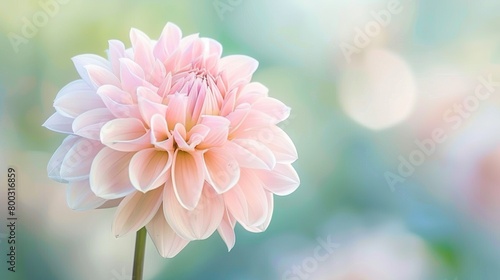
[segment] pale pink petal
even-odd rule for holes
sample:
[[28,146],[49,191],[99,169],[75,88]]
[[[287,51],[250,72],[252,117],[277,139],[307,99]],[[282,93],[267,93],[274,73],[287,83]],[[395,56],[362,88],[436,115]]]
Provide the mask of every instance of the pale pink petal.
[[134,102],[133,98],[130,94],[115,86],[111,85],[104,85],[97,90],[97,93],[101,98],[106,106],[113,115],[118,118],[127,118],[131,117],[135,118],[139,118],[141,117],[138,106]]
[[122,58],[120,61],[120,72],[121,88],[125,91],[131,94],[132,97],[135,98],[134,94],[136,93],[136,88],[147,85],[147,83],[145,80],[145,74],[143,69],[135,62],[130,59],[126,58]]
[[226,209],[220,224],[217,230],[219,234],[228,247],[228,251],[229,251],[234,247],[236,240],[234,229],[236,222],[235,220],[227,210]]
[[176,150],[174,155],[172,169],[172,179],[174,191],[177,198],[182,206],[187,209],[190,210],[194,209],[200,200],[204,182],[204,172],[205,168],[203,162],[203,156],[200,152],[188,153],[180,150]]
[[175,145],[176,143],[179,150],[192,152],[194,151],[194,147],[189,145],[186,140],[187,136],[187,133],[185,128],[182,124],[178,123],[175,126],[173,132],[172,130],[172,135],[175,140]]
[[143,123],[139,120],[134,118],[124,118],[120,119],[115,119],[108,122],[102,127],[100,135],[101,142],[105,145],[115,150],[127,152],[138,151],[147,148],[152,147],[151,138]]
[[92,162],[97,154],[104,146],[100,142],[80,137],[73,145],[66,154],[62,163],[60,173],[62,178],[68,181],[73,181],[77,180],[88,179]]
[[153,102],[147,99],[140,96],[138,98],[138,105],[142,118],[148,126],[151,126],[151,119],[154,115],[158,115],[162,116],[165,120],[167,110],[167,106],[160,103]]
[[272,118],[273,123],[277,123],[282,121],[288,118],[290,114],[290,108],[280,101],[274,98],[269,97],[265,97],[258,100],[252,104],[252,109],[259,111],[264,113]]
[[108,200],[98,197],[91,191],[90,186],[88,179],[85,180],[75,181],[69,183],[66,189],[66,198],[68,206],[72,209],[82,211],[99,208]]
[[172,163],[172,158],[168,152],[163,151],[159,151],[154,148],[150,148],[137,152],[133,157],[130,163],[129,171],[130,175],[130,180],[136,189],[144,193],[156,188],[163,184],[167,181],[169,175],[170,167]]
[[83,94],[88,94],[95,93],[95,89],[88,84],[84,81],[84,80],[80,79],[71,82],[64,86],[57,94],[55,98],[55,101],[64,96],[68,94],[77,91],[75,92],[80,92]]
[[111,70],[111,66],[109,61],[100,56],[92,54],[84,54],[82,55],[78,55],[72,58],[73,63],[81,78],[90,86],[95,88],[95,84],[92,81],[89,75],[88,71],[85,67],[90,65],[94,65],[106,69]]
[[167,123],[169,127],[169,130],[173,130],[175,125],[178,123],[185,125],[186,123],[186,116],[188,101],[188,97],[184,94],[176,94],[168,96],[168,107],[167,111],[166,116]]
[[225,75],[227,88],[230,89],[239,85],[243,84],[247,84],[251,79],[253,74],[258,67],[258,61],[250,57],[242,55],[232,55],[221,58],[219,62],[219,72],[224,73]]
[[73,121],[72,128],[75,134],[89,139],[96,140],[100,140],[100,130],[106,123],[114,118],[113,114],[106,108],[98,108],[86,112],[80,115]]
[[47,171],[48,177],[56,181],[63,183],[67,183],[68,181],[62,178],[60,173],[62,164],[67,153],[80,138],[80,137],[73,135],[68,135],[63,141],[56,151],[54,153],[50,159],[47,166]]
[[110,60],[112,70],[115,75],[115,76],[120,77],[120,58],[126,57],[125,56],[125,47],[124,45],[121,41],[117,40],[109,40],[109,45],[108,56],[109,62]]
[[262,181],[266,189],[271,192],[277,195],[284,196],[290,194],[296,190],[300,184],[300,180],[297,173],[291,164],[276,164],[276,167],[272,170],[256,170],[254,171],[259,177]]
[[202,142],[198,145],[197,149],[205,149],[213,147],[217,147],[221,146],[225,144],[228,138],[229,129],[230,121],[224,117],[218,116],[202,116],[201,120],[201,124],[206,126],[210,128],[209,132]]
[[104,108],[105,106],[99,95],[96,94],[94,89],[94,91],[83,92],[81,91],[76,91],[70,92],[62,96],[54,101],[54,106],[58,112],[60,112],[66,116],[72,117],[76,117],[81,114],[90,110],[98,108]]
[[118,86],[120,85],[120,81],[113,73],[110,69],[95,65],[88,65],[84,67],[88,73],[88,77],[96,89],[97,88],[103,85],[113,85]]
[[241,129],[236,132],[231,136],[246,139],[254,139],[258,141],[268,147],[273,153],[276,158],[276,163],[291,163],[295,161],[298,157],[297,151],[294,144],[290,138],[282,129],[275,125],[271,124],[265,127],[255,128]]
[[261,84],[262,83],[255,82],[251,82],[243,87],[241,91],[239,92],[237,100],[237,105],[246,103],[250,104],[254,104],[257,101],[268,96],[268,88]]
[[[156,114],[151,117],[151,123],[150,121],[151,129],[151,141],[155,146],[155,147],[170,151],[173,150],[173,139],[171,134],[168,130],[167,122],[163,116]],[[165,146],[164,144],[168,144],[170,145]]]
[[202,195],[196,207],[192,210],[185,209],[179,202],[172,187],[167,183],[164,190],[164,203],[163,205],[165,217],[173,229],[182,237],[189,240],[207,239],[217,228],[221,222],[224,211],[224,202],[221,196],[215,193],[211,187],[207,185],[203,188]]
[[154,61],[153,51],[152,47],[151,40],[147,35],[138,29],[132,28],[130,32],[130,38],[134,52],[134,61],[144,69],[147,75],[152,72]]
[[269,192],[266,191],[266,194],[268,209],[266,218],[263,223],[259,225],[249,226],[243,223],[242,226],[248,231],[256,233],[260,233],[265,231],[268,227],[270,224],[272,217],[274,206],[273,194]]
[[234,216],[237,221],[248,227],[252,227],[260,225],[265,222],[269,214],[269,207],[267,195],[259,178],[250,170],[242,168],[239,183],[230,190],[222,194],[224,198],[225,204],[230,213]]
[[125,197],[118,207],[116,211],[112,230],[114,235],[118,237],[122,236],[130,232],[136,232],[150,222],[157,212],[162,202],[162,196],[163,190],[160,188],[153,190],[146,193],[135,192]]
[[225,192],[232,188],[238,181],[240,177],[240,168],[235,158],[226,150],[218,148],[213,148],[204,153],[204,157],[205,165],[207,169],[207,174],[206,179],[215,190],[220,194]]
[[46,128],[56,132],[68,134],[72,134],[73,132],[72,128],[72,124],[74,120],[73,118],[68,118],[57,112],[56,112],[47,119],[42,126],[46,127]]
[[266,146],[258,141],[251,139],[234,139],[228,142],[225,147],[236,159],[240,167],[250,168],[257,169],[265,169],[272,170],[276,164],[276,159],[274,155],[270,149]]
[[137,190],[131,184],[129,177],[129,164],[134,153],[119,152],[105,146],[96,156],[92,164],[89,178],[92,191],[99,197],[107,199],[114,199],[123,197]]
[[184,239],[177,234],[170,226],[167,222],[164,215],[162,205],[150,222],[146,226],[147,232],[148,232],[160,255],[165,258],[172,258],[176,256],[189,242],[189,240]]
[[187,134],[187,138],[189,139],[188,144],[193,147],[195,147],[198,145],[198,150],[202,149],[204,148],[200,148],[198,144],[199,144],[203,142],[205,138],[209,135],[211,129],[207,126],[202,124],[196,124]]
[[173,53],[177,48],[182,37],[182,33],[180,29],[174,24],[169,22],[165,26],[159,39],[154,48],[154,55],[163,62],[167,59],[169,55]]

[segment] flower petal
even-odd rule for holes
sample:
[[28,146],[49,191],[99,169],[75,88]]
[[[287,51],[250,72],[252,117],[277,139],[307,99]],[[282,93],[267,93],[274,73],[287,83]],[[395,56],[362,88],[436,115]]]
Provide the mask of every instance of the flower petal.
[[217,228],[221,222],[224,211],[224,203],[221,195],[216,194],[210,186],[205,184],[200,200],[196,207],[192,210],[187,210],[181,205],[177,199],[172,186],[167,183],[164,190],[164,203],[163,205],[165,217],[173,229],[182,237],[189,240],[207,239]]
[[160,255],[165,258],[172,258],[178,254],[189,242],[189,241],[180,237],[170,226],[167,222],[163,213],[163,207],[160,207],[157,212],[150,222],[146,225],[146,229],[154,243]]
[[177,198],[182,206],[187,209],[190,210],[194,209],[198,203],[200,199],[204,183],[204,171],[203,156],[200,152],[188,153],[180,150],[176,150],[174,155],[172,169],[172,179],[174,191]]
[[252,75],[258,67],[258,61],[248,56],[240,55],[229,55],[231,56],[226,56],[220,59],[219,64],[219,71],[225,74],[227,89],[230,90],[234,87],[243,84],[247,84],[251,79]]
[[265,222],[268,216],[269,207],[267,195],[259,178],[250,170],[246,169],[241,169],[240,179],[236,186],[223,194],[225,204],[230,213],[234,216],[236,220],[247,227],[252,227],[260,225]]
[[104,85],[109,85],[120,86],[120,81],[113,73],[109,68],[110,67],[103,67],[95,65],[88,65],[84,67],[86,70],[88,74],[89,79],[96,89],[101,86]]
[[185,125],[186,123],[186,116],[188,101],[188,97],[184,94],[180,94],[176,93],[167,97],[168,101],[168,107],[166,115],[167,125],[168,123],[169,130],[173,130],[176,124],[180,124]]
[[178,46],[182,36],[182,33],[179,27],[174,24],[169,22],[165,26],[159,39],[154,48],[154,56],[161,60],[159,61],[165,62],[169,55],[173,53]]
[[81,78],[90,86],[95,88],[95,84],[92,81],[86,68],[84,67],[91,65],[96,65],[102,68],[106,69],[111,70],[111,66],[109,61],[102,57],[97,55],[91,54],[84,54],[82,55],[78,55],[72,58],[73,63]]
[[100,131],[104,124],[111,120],[115,118],[107,108],[100,108],[88,111],[80,115],[73,121],[72,128],[75,134],[86,138],[96,140],[100,140]]
[[75,181],[69,183],[66,189],[66,197],[68,205],[71,209],[76,210],[83,211],[97,208],[103,205],[107,200],[96,196],[91,190],[88,178],[87,180]]
[[65,157],[68,152],[73,146],[80,138],[80,137],[74,135],[70,135],[65,138],[61,144],[54,153],[50,159],[47,166],[47,171],[48,177],[56,181],[63,183],[69,182],[61,177],[61,167]]
[[300,180],[297,173],[291,164],[277,164],[273,170],[256,170],[254,171],[259,177],[262,181],[266,189],[274,194],[282,196],[290,194],[296,190],[300,184]]
[[102,127],[100,134],[101,143],[115,150],[127,152],[138,151],[147,148],[152,147],[151,138],[149,134],[140,120],[133,118],[124,118],[120,119],[115,119],[108,122]]
[[100,142],[91,140],[84,138],[80,137],[73,145],[66,154],[62,163],[60,173],[62,178],[68,181],[73,181],[77,180],[88,179],[92,162],[97,154],[104,146]]
[[237,161],[227,150],[214,148],[215,149],[211,149],[204,153],[204,157],[205,165],[207,169],[207,174],[206,179],[219,194],[223,193],[227,191],[233,187],[238,181],[240,177],[240,169]]
[[131,159],[134,153],[119,152],[105,146],[96,156],[92,164],[90,174],[90,183],[92,191],[98,196],[107,199],[114,199],[123,197],[137,190],[131,184],[129,177],[129,169],[128,167]]
[[141,118],[137,104],[134,104],[134,100],[130,94],[115,86],[111,85],[105,85],[100,87],[97,91],[97,93],[101,98],[106,106],[113,115],[118,118],[127,118],[131,117],[136,118]]
[[156,188],[163,184],[167,181],[169,175],[168,170],[169,172],[172,162],[172,158],[168,152],[163,151],[159,151],[154,148],[150,148],[138,152],[132,157],[129,168],[130,180],[136,189],[144,193]]
[[228,138],[230,121],[224,117],[218,116],[210,116],[202,116],[201,120],[201,124],[206,126],[210,128],[209,132],[202,142],[196,147],[199,149],[206,149],[212,147],[218,147],[224,145]]
[[[150,123],[152,116],[157,114],[165,118],[167,110],[167,106],[163,104],[154,102],[140,96],[138,98],[138,105],[141,116],[145,123],[149,126],[151,126],[151,123]],[[146,89],[144,88],[142,87],[142,89]],[[140,87],[138,91],[141,89]]]
[[266,146],[260,142],[252,139],[234,139],[226,143],[225,148],[229,150],[237,160],[240,167],[243,167],[257,169],[265,169],[269,170],[273,169],[276,163],[276,159],[274,155],[270,149]]
[[157,212],[162,202],[162,195],[163,189],[159,188],[158,189],[152,190],[146,193],[135,192],[125,197],[118,207],[116,211],[112,230],[114,235],[117,237],[122,236],[132,231],[133,232],[137,231],[150,222]]
[[234,229],[236,222],[235,220],[227,210],[225,210],[225,212],[223,216],[223,218],[217,230],[219,234],[228,247],[228,251],[229,251],[234,247],[236,240]]
[[252,104],[252,109],[262,112],[272,118],[272,122],[275,123],[281,122],[289,117],[291,109],[282,102],[274,98],[269,97],[265,97],[258,100]]
[[120,73],[120,61],[119,63],[120,58],[126,57],[125,56],[125,47],[123,43],[121,41],[117,40],[109,40],[108,57],[109,60],[111,64],[111,67],[115,76],[119,77]]
[[47,119],[42,126],[46,127],[46,128],[56,132],[68,134],[72,134],[73,132],[72,128],[73,118],[68,118],[57,112],[56,112]]
[[134,52],[134,61],[148,74],[152,72],[154,61],[153,52],[151,43],[151,39],[143,32],[137,29],[132,28],[130,32],[130,38]]
[[268,208],[267,214],[265,220],[260,225],[248,226],[243,223],[242,226],[248,231],[256,233],[260,233],[265,231],[268,227],[270,224],[272,217],[274,206],[273,194],[270,193],[266,191],[266,195]]
[[73,117],[73,118],[85,112],[98,108],[104,108],[105,106],[100,96],[96,94],[94,89],[94,91],[83,92],[81,91],[74,91],[64,95],[54,101],[54,106],[58,112],[60,112],[66,116]]

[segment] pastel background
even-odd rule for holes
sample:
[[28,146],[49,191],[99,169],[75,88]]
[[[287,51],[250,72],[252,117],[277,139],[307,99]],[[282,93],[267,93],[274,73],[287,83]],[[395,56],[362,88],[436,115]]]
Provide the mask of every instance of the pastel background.
[[[110,231],[114,210],[75,212],[66,207],[64,185],[47,179],[46,164],[64,136],[44,129],[41,125],[53,112],[52,102],[59,89],[78,77],[70,58],[80,53],[94,53],[104,57],[108,39],[120,39],[129,47],[128,31],[134,26],[156,39],[167,21],[175,22],[187,34],[197,33],[221,41],[225,54],[246,54],[261,62],[254,78],[269,87],[271,95],[292,107],[291,117],[281,125],[295,141],[300,159],[294,164],[301,178],[301,187],[290,196],[276,198],[273,220],[266,233],[252,234],[237,226],[237,244],[230,253],[217,234],[204,241],[193,242],[174,259],[162,259],[148,238],[145,279],[332,280],[495,280],[500,274],[500,35],[499,1],[489,0],[335,0],[273,0],[134,1],[60,0],[21,1],[7,0],[0,3],[0,152],[1,156],[0,279],[28,279],[115,280],[130,279],[135,235],[115,239]],[[7,272],[6,179],[8,166],[15,167],[19,176],[17,190],[17,273]]]

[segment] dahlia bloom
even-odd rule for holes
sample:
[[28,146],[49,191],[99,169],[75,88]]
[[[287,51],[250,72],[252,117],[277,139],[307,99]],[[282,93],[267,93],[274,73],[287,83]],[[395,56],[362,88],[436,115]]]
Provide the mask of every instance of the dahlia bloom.
[[59,91],[54,102],[55,112],[44,124],[48,129],[68,135],[48,162],[48,175],[53,179],[67,184],[67,202],[70,207],[78,210],[117,207],[112,230],[116,237],[136,231],[145,226],[162,257],[173,257],[192,240],[207,239],[216,229],[230,250],[235,244],[234,226],[237,222],[250,232],[262,232],[269,226],[273,210],[273,195],[288,195],[299,186],[299,178],[291,164],[297,159],[297,152],[290,138],[277,124],[289,117],[290,109],[281,102],[268,96],[268,89],[260,83],[250,81],[259,63],[251,57],[239,55],[221,57],[222,47],[216,40],[201,38],[196,34],[183,37],[179,28],[168,22],[157,42],[135,28],[130,33],[132,47],[127,49],[121,41],[109,40],[108,59],[92,54],[74,56],[73,61],[81,79],[71,82]]

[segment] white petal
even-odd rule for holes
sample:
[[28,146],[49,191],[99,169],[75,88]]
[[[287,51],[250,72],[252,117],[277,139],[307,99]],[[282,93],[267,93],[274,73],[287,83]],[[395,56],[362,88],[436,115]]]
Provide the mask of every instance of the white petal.
[[80,181],[74,181],[69,183],[66,190],[66,196],[68,205],[71,209],[76,210],[83,211],[97,208],[103,205],[107,200],[102,198],[98,197],[91,191],[90,186],[88,179]]
[[56,132],[68,134],[72,134],[73,132],[72,128],[73,118],[66,117],[61,114],[57,112],[56,112],[47,119],[43,125],[46,128]]

